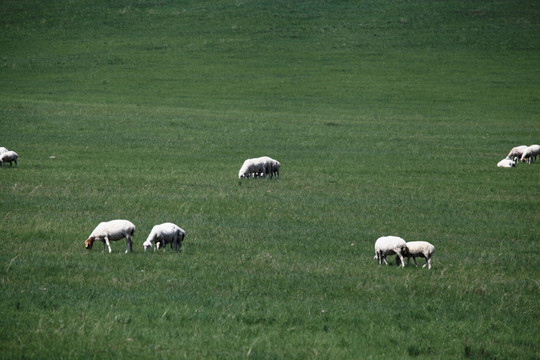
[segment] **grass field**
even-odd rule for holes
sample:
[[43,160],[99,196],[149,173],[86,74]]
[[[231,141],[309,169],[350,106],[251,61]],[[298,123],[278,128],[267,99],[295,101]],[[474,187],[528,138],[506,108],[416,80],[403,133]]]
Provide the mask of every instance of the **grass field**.
[[[176,1],[10,1],[0,1],[0,145],[19,153],[18,167],[0,167],[0,359],[241,359],[381,359],[385,358],[446,359],[540,359],[540,163],[502,170],[495,166],[514,145],[540,143],[540,4],[534,1],[244,1],[240,0]],[[436,246],[432,269],[378,265],[373,259],[375,239],[384,235],[398,235],[409,241],[425,239]],[[133,253],[126,255],[124,241],[112,243],[113,254],[102,254],[100,244],[86,252],[84,242],[99,221],[126,218],[137,226]],[[143,253],[142,244],[154,224],[171,221],[188,233],[181,252]],[[281,179],[237,180],[238,170],[246,158],[268,155],[282,162]]]

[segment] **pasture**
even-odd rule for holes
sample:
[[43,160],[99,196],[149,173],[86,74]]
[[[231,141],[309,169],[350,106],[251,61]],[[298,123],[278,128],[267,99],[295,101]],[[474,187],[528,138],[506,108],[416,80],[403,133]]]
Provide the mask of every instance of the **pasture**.
[[[0,5],[0,145],[19,153],[18,167],[0,167],[0,359],[240,359],[365,359],[402,358],[540,359],[540,162],[505,170],[495,167],[514,145],[540,143],[540,5],[530,1],[244,1],[1,1]],[[376,238],[394,234],[408,241],[428,241],[436,246],[432,269],[378,265],[373,258]],[[86,251],[84,241],[99,222],[121,218],[135,223],[134,253],[124,255],[125,241],[112,242],[112,254],[101,253],[101,243]],[[171,221],[187,231],[181,252],[144,253],[142,244],[155,224]],[[237,179],[238,170],[246,158],[268,155],[282,162],[280,179]]]

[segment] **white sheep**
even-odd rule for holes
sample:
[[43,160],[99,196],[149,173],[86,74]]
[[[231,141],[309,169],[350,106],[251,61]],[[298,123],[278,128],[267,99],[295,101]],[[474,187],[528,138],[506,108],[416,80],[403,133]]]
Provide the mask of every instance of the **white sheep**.
[[238,175],[239,179],[246,178],[248,178],[253,174],[254,170],[254,164],[253,159],[246,159],[243,164],[239,171]]
[[503,159],[497,163],[497,167],[501,167],[506,168],[515,167],[516,165],[515,161],[514,161],[510,159],[506,158],[504,159]]
[[426,259],[426,263],[422,267],[428,266],[428,269],[431,269],[431,258],[435,251],[435,247],[428,242],[424,241],[413,241],[405,243],[406,245],[403,256],[407,258],[407,265],[409,262],[411,256],[417,268],[418,266],[416,261],[416,257],[422,257]]
[[101,222],[93,231],[85,242],[86,249],[91,250],[94,240],[102,241],[103,245],[103,251],[105,251],[105,245],[107,245],[110,254],[112,252],[110,244],[110,241],[116,241],[126,237],[126,253],[133,251],[132,250],[132,242],[131,237],[133,237],[136,229],[133,223],[127,220],[114,220],[107,222]]
[[0,154],[3,153],[7,152],[8,150],[8,149],[4,147],[0,147]]
[[279,177],[279,172],[281,164],[277,161],[267,156],[257,158],[253,158],[245,160],[240,170],[238,175],[239,179],[253,177],[265,177],[269,174],[271,178],[275,175]]
[[527,146],[525,145],[521,145],[511,149],[506,158],[509,159],[516,161],[520,159],[523,153],[527,148]]
[[536,156],[540,155],[540,145],[535,144],[527,147],[522,154],[521,159],[522,162],[526,162],[526,161],[530,164],[536,160]]
[[10,166],[12,166],[12,162],[15,162],[15,165],[17,165],[18,154],[16,152],[12,151],[7,151],[0,154],[0,166],[4,166],[2,165],[6,162],[10,162]]
[[395,254],[399,257],[400,261],[402,267],[404,267],[403,258],[403,254],[406,250],[406,242],[402,238],[395,236],[385,236],[377,239],[375,243],[375,255],[374,259],[377,259],[379,264],[382,264],[383,260],[387,266],[386,255],[391,255]]
[[245,160],[240,170],[238,175],[239,179],[253,177],[261,176],[262,177],[266,177],[266,162],[260,158],[254,158]]
[[158,251],[161,245],[165,251],[166,245],[170,243],[172,250],[179,251],[182,245],[182,241],[183,241],[186,234],[184,230],[172,223],[164,223],[159,225],[155,225],[152,229],[147,239],[143,244],[143,247],[146,252],[148,248],[155,246],[154,251],[155,251],[157,247]]

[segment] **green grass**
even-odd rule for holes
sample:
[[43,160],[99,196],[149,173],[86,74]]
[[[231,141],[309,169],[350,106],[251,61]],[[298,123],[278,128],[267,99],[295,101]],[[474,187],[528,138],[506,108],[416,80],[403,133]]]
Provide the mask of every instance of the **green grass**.
[[[494,166],[513,146],[540,142],[540,6],[530,1],[348,1],[203,1],[183,2],[78,0],[69,2],[7,1],[0,2],[0,145],[19,152],[19,167],[0,167],[0,359],[250,358],[269,359],[309,358],[358,359],[404,358],[539,359],[540,242],[540,164],[522,165],[510,170]],[[411,240],[428,240],[436,246],[432,269],[382,267],[373,260],[373,244],[379,236],[392,234]],[[124,255],[124,242],[112,243],[113,254],[102,254],[100,244],[88,253],[83,242],[100,221],[127,218],[137,226],[133,255]],[[143,253],[142,244],[154,224],[173,221],[188,233],[181,253]],[[244,158],[268,155],[282,162],[281,179],[239,181],[236,176]]]

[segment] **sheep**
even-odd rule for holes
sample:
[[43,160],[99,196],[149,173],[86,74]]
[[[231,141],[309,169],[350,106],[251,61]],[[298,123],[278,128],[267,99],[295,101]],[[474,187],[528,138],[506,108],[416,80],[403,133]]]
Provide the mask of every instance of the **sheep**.
[[406,250],[406,242],[402,238],[395,236],[385,236],[377,239],[375,243],[375,255],[374,259],[377,259],[379,264],[382,265],[383,260],[387,266],[386,255],[390,255],[395,254],[399,257],[402,267],[404,267],[403,258],[403,254]]
[[526,145],[520,145],[522,146],[518,146],[511,149],[506,158],[509,159],[516,161],[520,158],[527,147]]
[[116,241],[126,237],[126,253],[131,252],[132,250],[132,242],[131,238],[135,235],[136,226],[128,220],[113,220],[108,222],[101,222],[93,231],[85,242],[86,249],[91,250],[95,240],[102,241],[103,245],[103,253],[105,250],[105,245],[107,245],[110,254],[112,252],[110,244],[110,241]]
[[164,252],[167,244],[170,243],[173,250],[178,251],[181,249],[182,243],[186,234],[184,230],[172,223],[164,223],[159,225],[155,225],[152,229],[147,239],[143,244],[143,247],[146,252],[148,248],[155,246],[154,251],[160,248],[160,244],[163,246]]
[[522,154],[521,158],[521,162],[526,162],[526,161],[530,164],[536,160],[536,156],[540,154],[540,145],[535,144],[527,147]]
[[403,256],[407,258],[407,265],[409,262],[411,256],[417,268],[418,266],[415,257],[422,257],[426,259],[426,263],[422,267],[428,266],[428,269],[431,269],[431,258],[435,251],[435,247],[428,242],[424,241],[413,241],[405,243],[406,245]]
[[238,175],[239,179],[245,178],[249,178],[254,172],[254,164],[253,159],[248,159],[246,160],[245,160],[242,166],[239,171]]
[[249,159],[245,160],[240,170],[238,175],[239,179],[259,176],[266,177],[266,163],[260,158]]
[[240,170],[238,175],[239,179],[253,177],[265,177],[269,174],[271,178],[275,175],[279,177],[280,164],[278,161],[271,158],[267,156],[262,157],[249,159],[245,160]]
[[8,149],[4,147],[0,147],[0,154],[3,153],[8,152]]
[[12,151],[7,151],[0,154],[0,166],[4,166],[2,165],[6,162],[10,162],[10,166],[12,166],[12,162],[15,162],[15,165],[17,165],[18,154],[16,152]]
[[514,161],[510,159],[506,158],[504,159],[503,159],[497,163],[497,167],[501,167],[506,168],[515,167],[516,165],[515,161]]

